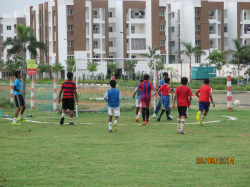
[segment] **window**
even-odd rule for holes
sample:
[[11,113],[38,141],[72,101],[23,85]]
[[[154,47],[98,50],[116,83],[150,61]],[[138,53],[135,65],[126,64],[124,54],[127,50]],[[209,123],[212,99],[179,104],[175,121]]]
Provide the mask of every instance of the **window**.
[[144,38],[132,38],[131,41],[131,49],[134,50],[145,50],[146,48],[146,39]]
[[113,47],[113,41],[109,41],[109,47]]
[[67,9],[67,15],[73,15],[73,9]]
[[200,25],[195,25],[195,31],[200,31]]
[[171,32],[174,32],[174,27],[171,27]]
[[213,41],[211,39],[209,42],[210,48],[213,46]]
[[165,10],[160,10],[160,16],[165,16]]
[[160,25],[160,31],[165,31],[165,25]]
[[165,40],[160,40],[160,46],[165,46]]
[[224,32],[227,32],[227,26],[224,26]]
[[195,40],[195,44],[196,46],[200,46],[200,40]]
[[131,33],[135,33],[135,26],[131,26]]
[[113,32],[113,27],[109,27],[109,32]]
[[227,12],[229,11],[225,10],[224,11],[224,19],[228,18],[227,17]]
[[98,49],[98,41],[94,41],[94,49]]
[[175,41],[170,41],[170,45],[173,47],[175,47]]
[[11,26],[7,26],[7,30],[11,30]]
[[129,28],[129,24],[126,24],[126,28]]
[[112,17],[112,12],[108,12],[108,17],[112,18],[113,16]]
[[54,41],[54,47],[56,47],[56,41]]
[[172,12],[171,15],[172,18],[174,18],[174,14],[176,13]]
[[73,45],[73,40],[68,40],[68,44],[67,45],[68,47],[72,47]]
[[67,25],[67,31],[73,31],[73,25]]
[[97,14],[98,15],[97,11],[93,11],[93,18],[97,18]]
[[14,24],[14,28],[16,29],[16,24]]
[[175,60],[175,55],[170,55],[170,61],[174,62]]
[[195,12],[195,17],[199,17],[200,16],[200,12],[201,11],[197,10]]
[[195,58],[195,63],[200,63],[201,62],[200,58],[201,60],[201,56],[200,55],[196,55]]

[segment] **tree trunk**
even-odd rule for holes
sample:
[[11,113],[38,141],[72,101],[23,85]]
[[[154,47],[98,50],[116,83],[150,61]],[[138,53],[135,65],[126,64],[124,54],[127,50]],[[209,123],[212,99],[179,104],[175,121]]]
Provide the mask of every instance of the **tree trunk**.
[[221,84],[221,70],[219,70],[220,82],[220,86]]
[[192,82],[191,77],[191,55],[190,57],[190,80],[189,85],[191,88],[191,80]]
[[238,77],[237,86],[239,86],[239,55],[238,58]]
[[[27,75],[26,66],[26,51],[24,51],[24,58],[23,67],[22,82],[22,89],[25,93],[26,91],[26,79]],[[24,99],[25,99],[26,94],[23,95]]]

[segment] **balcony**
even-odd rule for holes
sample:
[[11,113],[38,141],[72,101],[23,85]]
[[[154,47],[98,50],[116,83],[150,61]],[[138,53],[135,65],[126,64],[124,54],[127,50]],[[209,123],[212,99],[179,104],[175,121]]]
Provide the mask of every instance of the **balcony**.
[[144,30],[131,30],[131,34],[145,34],[147,32]]
[[109,52],[117,52],[117,48],[113,46],[114,47],[109,47]]
[[93,33],[96,34],[100,34],[100,30],[93,30]]
[[137,15],[139,16],[133,15],[131,15],[131,19],[145,19],[147,17],[144,15],[140,15],[142,16]]
[[214,10],[209,10],[209,19],[212,19],[210,20],[215,19],[216,19],[216,11]]
[[100,19],[100,15],[93,15],[93,19]]
[[94,45],[94,49],[101,49],[101,46],[99,45]]
[[216,49],[218,47],[215,45],[210,45],[210,49]]

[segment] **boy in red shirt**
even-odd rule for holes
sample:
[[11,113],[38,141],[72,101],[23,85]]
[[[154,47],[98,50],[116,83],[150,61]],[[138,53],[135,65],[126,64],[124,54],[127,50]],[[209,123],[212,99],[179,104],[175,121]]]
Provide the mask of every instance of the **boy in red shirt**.
[[[197,112],[196,119],[197,120],[199,125],[203,126],[202,122],[206,116],[209,110],[210,103],[209,99],[209,97],[213,105],[214,108],[215,106],[215,105],[213,101],[212,94],[212,89],[209,85],[209,79],[205,79],[204,82],[204,87],[203,85],[200,89],[199,88],[195,94],[199,99],[199,112]],[[202,114],[204,109],[205,109],[205,113],[203,115],[201,119],[200,120],[200,115]],[[200,96],[199,94],[200,92]]]
[[144,125],[149,122],[149,110],[151,98],[151,89],[153,90],[159,99],[161,99],[161,98],[158,94],[154,86],[149,81],[150,76],[146,74],[145,76],[144,74],[144,81],[139,84],[136,90],[137,93],[140,89],[141,91],[140,98],[142,110],[143,124]]
[[181,80],[182,85],[177,87],[175,93],[174,102],[173,100],[173,105],[172,109],[175,108],[175,101],[177,98],[177,133],[185,134],[185,132],[183,130],[185,122],[186,113],[187,109],[191,104],[192,97],[193,95],[190,88],[186,86],[188,82],[188,79],[185,77],[184,76]]
[[166,110],[167,117],[167,121],[172,121],[172,119],[169,115],[168,108],[169,110],[169,101],[170,103],[169,93],[173,93],[175,92],[171,91],[171,88],[169,84],[170,82],[170,78],[164,78],[165,83],[162,85],[158,91],[158,92],[162,92],[162,99],[163,105],[163,109],[160,115],[157,120],[158,121],[160,121],[161,117],[164,113]]

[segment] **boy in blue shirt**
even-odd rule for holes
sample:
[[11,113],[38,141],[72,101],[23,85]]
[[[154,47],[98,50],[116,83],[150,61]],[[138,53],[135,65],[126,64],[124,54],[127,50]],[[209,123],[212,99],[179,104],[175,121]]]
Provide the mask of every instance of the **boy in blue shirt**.
[[115,133],[116,131],[117,133],[117,127],[116,127],[118,120],[118,116],[120,116],[120,100],[122,100],[122,96],[120,90],[116,89],[116,82],[115,80],[111,80],[110,83],[111,89],[107,90],[107,91],[104,96],[104,100],[108,102],[108,106],[109,122],[109,132],[113,132],[112,129],[112,119],[113,115],[115,116],[115,120],[113,125]]
[[[17,109],[16,110],[14,119],[12,123],[12,125],[21,125],[21,124],[16,122],[18,121],[16,120],[26,122],[26,120],[24,120],[22,116],[26,107],[25,106],[25,102],[22,94],[26,94],[24,93],[26,92],[22,91],[22,87],[20,79],[21,79],[22,75],[21,76],[21,71],[17,71],[15,72],[16,80],[14,82],[14,96]],[[21,113],[18,119],[17,118],[21,106],[22,106]]]
[[[136,93],[136,89],[134,90],[135,94],[134,92],[133,97],[134,99],[136,94],[137,93],[136,102],[136,122],[139,122],[139,118],[141,114],[141,109],[142,111],[141,106],[140,98],[141,90],[140,90],[137,92]],[[140,83],[144,81],[142,80],[140,80]]]

